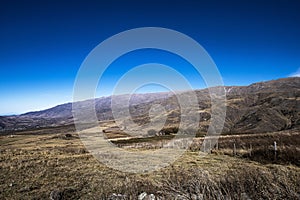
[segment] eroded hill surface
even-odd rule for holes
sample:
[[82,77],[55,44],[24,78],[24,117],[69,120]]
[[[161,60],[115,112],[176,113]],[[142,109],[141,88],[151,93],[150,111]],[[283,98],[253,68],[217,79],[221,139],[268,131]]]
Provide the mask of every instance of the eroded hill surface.
[[[242,133],[256,133],[271,132],[292,129],[300,129],[300,77],[295,77],[256,83],[246,86],[228,86],[224,87],[226,94],[226,118],[223,133],[231,134]],[[49,109],[36,112],[31,112],[16,116],[0,116],[0,131],[3,133],[11,131],[34,129],[44,127],[53,127],[69,125],[73,124],[72,103],[66,103]],[[152,105],[159,104],[163,106],[166,111],[166,121],[165,128],[174,128],[171,130],[176,130],[180,121],[180,108],[176,96],[171,93],[152,93],[148,94],[135,94],[131,97],[129,110],[134,122],[140,125],[144,125],[150,122],[149,112]],[[200,117],[199,127],[194,127],[201,132],[206,132],[210,123],[211,113],[211,105],[209,89],[194,90],[198,98],[199,104],[198,110]],[[114,120],[111,109],[111,97],[96,98],[98,99],[80,102],[81,109],[85,109],[91,105],[95,104],[97,116],[99,121]],[[126,99],[126,94],[114,97],[118,100]],[[126,104],[123,108],[126,109]]]

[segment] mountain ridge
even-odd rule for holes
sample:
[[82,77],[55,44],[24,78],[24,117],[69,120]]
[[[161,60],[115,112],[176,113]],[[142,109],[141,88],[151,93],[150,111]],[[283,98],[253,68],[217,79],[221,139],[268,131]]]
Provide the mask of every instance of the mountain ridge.
[[[225,125],[223,131],[225,133],[248,133],[267,132],[298,128],[300,124],[300,98],[300,77],[292,77],[255,83],[245,86],[225,86],[227,108]],[[0,132],[22,130],[46,127],[53,127],[73,124],[72,107],[72,103],[65,103],[45,110],[30,112],[19,115],[7,116],[0,116]],[[176,126],[180,113],[177,100],[171,92],[163,92],[160,93],[133,94],[130,100],[130,110],[133,117],[138,124],[147,123],[149,110],[152,104],[159,103],[167,108],[168,115],[167,126]],[[210,100],[208,88],[194,91],[198,97],[200,118],[199,129],[204,132],[207,131],[210,119]],[[94,100],[97,116],[99,121],[112,120],[113,118],[111,110],[111,96],[83,101],[83,108],[90,105]],[[127,95],[119,95],[114,98],[123,98]]]

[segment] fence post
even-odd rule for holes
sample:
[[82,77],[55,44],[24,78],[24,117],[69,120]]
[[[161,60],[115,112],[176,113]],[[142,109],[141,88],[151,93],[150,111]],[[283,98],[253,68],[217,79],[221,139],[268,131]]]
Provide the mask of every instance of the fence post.
[[206,145],[206,141],[207,140],[203,139],[203,144],[202,142],[203,147],[203,151],[206,152],[207,152]]
[[233,155],[236,156],[236,144],[234,142],[233,149]]
[[274,143],[274,156],[276,162],[277,156],[277,144],[275,140]]

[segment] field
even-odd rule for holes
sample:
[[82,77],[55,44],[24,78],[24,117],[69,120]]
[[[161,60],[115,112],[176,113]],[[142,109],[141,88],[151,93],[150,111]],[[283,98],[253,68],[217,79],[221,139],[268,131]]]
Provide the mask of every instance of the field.
[[[51,199],[100,199],[136,199],[144,193],[149,195],[143,199],[150,199],[150,194],[157,199],[296,199],[300,199],[300,180],[299,155],[300,133],[296,131],[284,131],[275,133],[248,135],[221,136],[217,146],[206,156],[199,155],[199,150],[204,138],[196,138],[190,149],[173,164],[158,171],[141,174],[129,174],[111,169],[99,162],[87,152],[80,139],[72,127],[62,127],[51,130],[47,129],[35,130],[0,136],[0,199]],[[124,140],[122,137],[114,141],[115,145],[128,149],[134,149],[140,151],[149,151],[153,148],[159,148],[159,141],[168,141],[171,136],[153,137],[147,139],[131,138]],[[273,146],[273,141],[277,141],[278,147],[275,158]]]

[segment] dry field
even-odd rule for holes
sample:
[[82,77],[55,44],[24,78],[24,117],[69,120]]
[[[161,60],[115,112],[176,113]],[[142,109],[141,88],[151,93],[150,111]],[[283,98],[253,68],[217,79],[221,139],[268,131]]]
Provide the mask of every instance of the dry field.
[[[136,199],[142,193],[154,194],[156,198],[165,199],[300,199],[299,137],[299,132],[280,132],[272,134],[266,134],[230,136],[222,136],[219,141],[218,149],[214,149],[211,154],[204,156],[199,155],[198,147],[201,143],[201,138],[198,138],[191,148],[172,165],[155,172],[142,174],[127,174],[109,168],[99,162],[86,151],[78,136],[71,127],[67,129],[61,127],[52,131],[46,130],[21,132],[15,135],[0,136],[0,199],[50,199],[50,195],[55,199]],[[129,146],[133,147],[142,141],[130,139],[126,140],[114,141],[118,146]],[[276,160],[273,160],[272,148],[273,140],[278,140],[278,154]],[[154,137],[143,142],[147,144],[157,144],[158,139]],[[236,143],[236,153],[233,154],[232,143]],[[250,157],[248,146],[251,142],[252,152]],[[145,151],[140,144],[138,151]],[[113,193],[120,194],[118,198],[113,196]],[[145,145],[149,151],[149,146]]]

